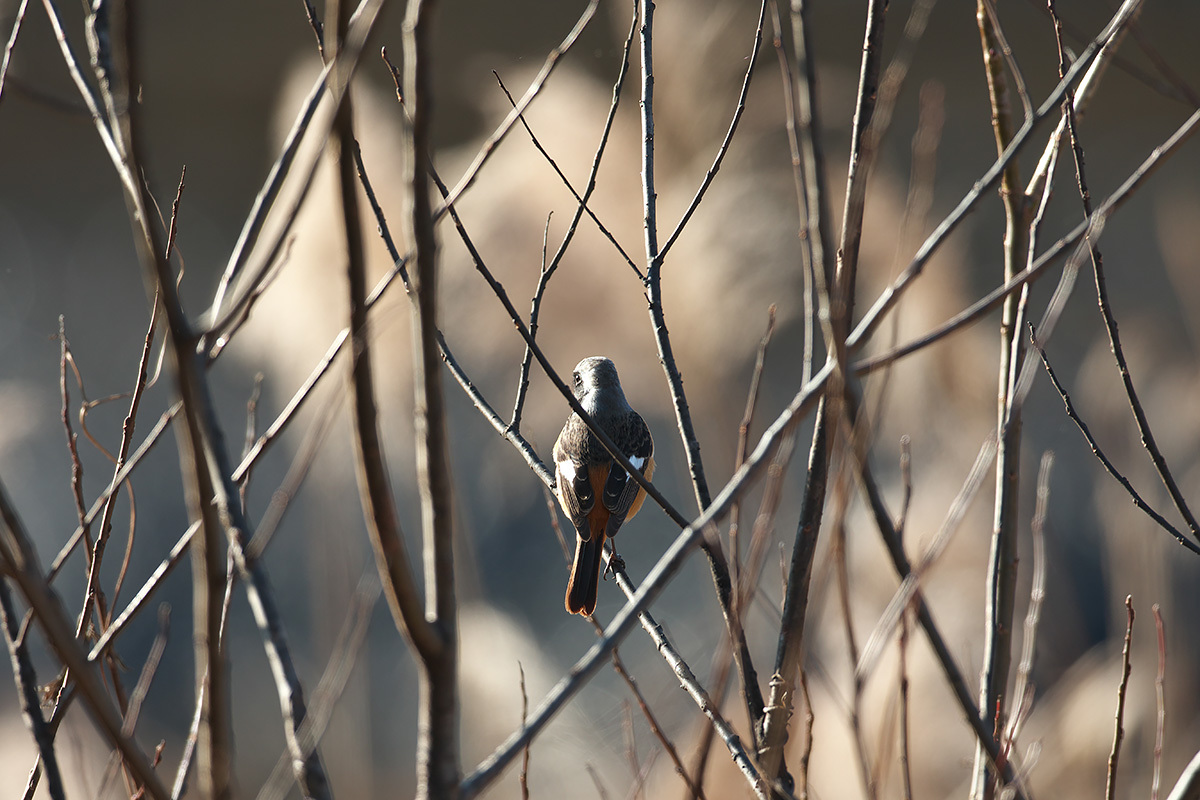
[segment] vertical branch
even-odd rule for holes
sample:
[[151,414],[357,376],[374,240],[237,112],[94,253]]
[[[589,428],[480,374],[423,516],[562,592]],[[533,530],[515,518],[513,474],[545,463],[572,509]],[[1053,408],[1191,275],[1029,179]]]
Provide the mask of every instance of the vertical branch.
[[405,98],[411,121],[406,143],[406,168],[410,194],[404,226],[414,249],[412,280],[417,301],[414,319],[414,368],[417,469],[421,503],[425,570],[426,617],[433,624],[438,641],[437,651],[422,656],[417,764],[419,797],[450,798],[458,797],[459,771],[457,689],[457,614],[453,570],[451,481],[437,334],[437,257],[427,158],[432,158],[431,136],[433,0],[411,0],[405,22]]
[[1112,746],[1107,765],[1105,800],[1113,800],[1115,793],[1115,787],[1120,750],[1124,737],[1123,720],[1128,682],[1131,671],[1131,644],[1134,616],[1132,597],[1127,595],[1125,599],[1125,606],[1127,614],[1127,623],[1122,654],[1122,673],[1118,688],[1117,707],[1115,714],[1115,725]]
[[642,64],[641,76],[642,178],[644,214],[644,236],[647,264],[645,283],[652,324],[661,362],[664,368],[684,445],[698,507],[702,511],[710,505],[711,497],[700,456],[700,446],[693,427],[680,373],[676,365],[662,306],[661,279],[661,256],[659,252],[656,214],[657,204],[654,169],[653,54],[653,16],[655,5],[653,0],[641,0],[641,18],[640,37]]
[[[221,539],[222,520],[214,499],[217,495],[202,428],[211,418],[204,418],[210,409],[196,360],[193,335],[179,299],[159,232],[148,212],[153,205],[146,186],[140,179],[137,104],[131,102],[130,86],[137,86],[135,32],[136,3],[130,2],[98,5],[89,21],[89,42],[93,60],[108,108],[120,110],[113,133],[117,141],[114,160],[123,175],[136,176],[125,182],[126,203],[133,228],[134,241],[146,278],[148,296],[162,302],[168,323],[168,339],[185,413],[177,418],[179,454],[190,518],[202,522],[193,546],[193,615],[197,695],[203,698],[198,744],[200,785],[203,795],[218,798],[231,797],[231,727],[227,671],[218,644],[221,593],[225,582],[225,554]],[[101,43],[113,42],[111,53],[100,51]]]
[[[647,269],[644,282],[654,336],[672,398],[678,426],[683,441],[699,511],[708,509],[712,501],[701,459],[699,442],[695,432],[683,387],[682,377],[675,362],[662,304],[661,279],[661,256],[658,246],[654,168],[653,59],[653,0],[640,0],[641,17],[640,38],[642,62],[641,103],[644,228]],[[718,540],[706,530],[701,541],[701,547],[708,559],[720,607],[732,640],[736,643],[735,652],[755,745],[759,740],[764,702],[747,643],[734,609],[734,594],[727,561]]]
[[834,432],[841,412],[840,394],[844,379],[838,365],[843,364],[852,311],[858,248],[865,202],[865,184],[872,153],[863,146],[876,99],[886,3],[873,0],[868,6],[847,184],[847,197],[836,276],[831,251],[830,218],[816,104],[816,78],[808,4],[801,0],[792,0],[793,37],[798,70],[797,107],[814,284],[817,291],[818,313],[826,343],[827,363],[834,366],[830,386],[817,409],[809,454],[808,471],[790,567],[762,748],[763,768],[770,777],[788,778],[782,754],[793,700],[793,687],[800,670],[811,567],[822,520]]
[[[436,651],[437,642],[425,619],[393,498],[378,427],[370,344],[367,328],[368,314],[366,269],[357,192],[359,162],[353,128],[352,100],[348,85],[330,135],[330,154],[336,160],[346,245],[346,269],[349,298],[350,367],[347,381],[351,405],[355,471],[364,520],[394,625],[422,653]],[[325,29],[335,32],[324,51],[330,64],[338,64],[338,52],[344,49],[351,4],[332,1],[326,9],[329,16]],[[334,86],[342,86],[350,77],[348,72],[330,75]]]
[[[1007,684],[1010,670],[1017,562],[1017,518],[1020,469],[1021,411],[1019,404],[1012,402],[1015,376],[1019,372],[1024,342],[1020,329],[1022,307],[1016,294],[1006,296],[1001,316],[999,373],[998,380],[998,443],[993,530],[986,597],[985,648],[979,695],[980,712],[988,729],[1002,733],[1005,727]],[[1000,34],[984,0],[978,0],[977,13],[997,154],[1003,155],[1014,137],[1011,103],[1005,72]],[[1005,211],[1004,256],[1004,278],[1006,282],[1021,270],[1028,245],[1027,203],[1020,179],[1017,162],[1013,159],[1002,171],[999,188]],[[995,781],[987,779],[986,752],[977,746],[972,779],[971,797],[991,800],[995,792]]]
[[1166,648],[1165,629],[1159,606],[1156,602],[1151,608],[1155,619],[1157,639],[1158,665],[1155,682],[1157,712],[1156,717],[1156,730],[1153,763],[1153,774],[1151,787],[1150,800],[1158,800],[1160,783],[1166,709],[1165,708],[1165,692]]
[[844,348],[844,339],[848,334],[854,299],[858,259],[866,200],[867,181],[875,154],[875,140],[866,136],[874,111],[878,92],[885,18],[888,3],[884,0],[871,0],[868,8],[856,108],[853,121],[851,154],[848,170],[846,196],[840,240],[837,255],[837,284],[831,298],[831,314],[837,336],[835,346]]

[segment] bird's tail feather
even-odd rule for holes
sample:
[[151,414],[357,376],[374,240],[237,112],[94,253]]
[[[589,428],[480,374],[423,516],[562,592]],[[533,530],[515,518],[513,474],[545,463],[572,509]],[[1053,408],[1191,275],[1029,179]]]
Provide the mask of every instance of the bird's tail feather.
[[591,615],[596,607],[603,548],[605,537],[603,533],[597,532],[588,540],[577,538],[575,555],[565,598],[565,608],[571,614]]

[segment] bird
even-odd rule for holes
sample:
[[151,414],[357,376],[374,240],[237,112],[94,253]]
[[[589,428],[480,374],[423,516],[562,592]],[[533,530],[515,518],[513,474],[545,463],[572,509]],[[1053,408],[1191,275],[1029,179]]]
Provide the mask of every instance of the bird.
[[[553,447],[557,499],[577,532],[576,547],[564,603],[568,613],[591,616],[596,606],[604,541],[615,536],[622,524],[637,515],[647,493],[611,455],[600,440],[577,413],[571,413]],[[654,472],[653,439],[644,419],[630,407],[623,390],[613,361],[600,355],[582,359],[573,371],[573,391],[577,401],[647,481]]]

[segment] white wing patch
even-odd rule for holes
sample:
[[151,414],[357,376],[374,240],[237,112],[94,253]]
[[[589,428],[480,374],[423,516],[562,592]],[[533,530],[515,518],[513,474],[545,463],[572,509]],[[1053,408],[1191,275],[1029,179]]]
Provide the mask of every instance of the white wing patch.
[[558,469],[566,481],[573,483],[576,478],[576,465],[569,457],[565,460],[558,462]]
[[642,457],[630,456],[629,459],[630,464],[638,470],[642,471],[646,463],[646,459]]

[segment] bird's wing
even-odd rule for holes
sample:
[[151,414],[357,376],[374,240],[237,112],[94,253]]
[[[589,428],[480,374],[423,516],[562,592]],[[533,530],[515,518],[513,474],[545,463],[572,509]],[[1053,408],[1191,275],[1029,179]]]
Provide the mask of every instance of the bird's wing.
[[561,506],[581,536],[588,538],[587,515],[595,505],[595,495],[586,466],[577,459],[585,450],[582,438],[588,435],[587,428],[577,416],[572,415],[562,430],[553,449],[556,471],[556,490]]
[[[631,412],[614,430],[613,440],[636,468],[648,478],[653,464],[653,441],[648,428],[637,412]],[[629,477],[624,468],[614,462],[609,473],[603,489],[602,502],[611,513],[608,523],[607,535],[611,537],[625,520],[642,488]]]

